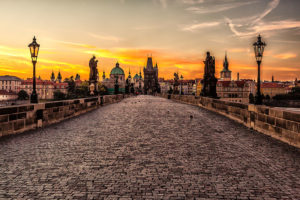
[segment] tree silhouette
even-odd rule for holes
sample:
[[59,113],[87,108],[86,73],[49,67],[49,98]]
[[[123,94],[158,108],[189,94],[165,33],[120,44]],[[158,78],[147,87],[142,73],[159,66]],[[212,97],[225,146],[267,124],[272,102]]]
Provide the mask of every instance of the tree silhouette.
[[18,94],[18,100],[28,100],[29,98],[29,96],[26,91],[22,90],[20,90]]

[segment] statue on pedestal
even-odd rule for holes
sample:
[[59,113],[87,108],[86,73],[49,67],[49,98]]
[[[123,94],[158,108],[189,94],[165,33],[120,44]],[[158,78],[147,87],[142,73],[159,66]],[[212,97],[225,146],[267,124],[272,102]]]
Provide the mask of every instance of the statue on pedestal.
[[201,92],[201,96],[205,96],[215,98],[217,97],[216,88],[217,80],[215,77],[215,58],[210,55],[210,52],[207,52],[206,60],[204,62],[205,66],[204,71],[204,77],[202,81],[201,80],[203,87]]
[[92,95],[97,94],[98,82],[98,72],[97,65],[98,61],[94,55],[90,60],[89,62],[90,72],[89,77],[90,93]]

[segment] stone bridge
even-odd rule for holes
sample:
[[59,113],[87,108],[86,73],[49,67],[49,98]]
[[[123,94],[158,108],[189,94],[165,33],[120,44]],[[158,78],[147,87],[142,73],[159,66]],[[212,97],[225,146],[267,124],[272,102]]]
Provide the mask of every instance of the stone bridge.
[[0,139],[0,199],[156,199],[300,199],[300,153],[299,149],[248,128],[226,117],[196,106],[178,103],[164,98],[149,96],[138,96],[125,99],[120,102],[102,107],[87,113],[41,129],[33,130],[11,137],[5,137]]

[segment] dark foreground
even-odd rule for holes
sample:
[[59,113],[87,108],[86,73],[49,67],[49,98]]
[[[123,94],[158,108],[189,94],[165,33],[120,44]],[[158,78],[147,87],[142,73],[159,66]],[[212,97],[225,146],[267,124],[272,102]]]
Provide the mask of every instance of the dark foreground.
[[47,128],[0,140],[0,199],[156,199],[268,199],[300,199],[300,151],[296,149],[271,138],[250,130],[222,116],[193,106],[176,103],[165,99],[148,96],[140,96],[123,100],[119,103],[106,106],[84,115]]

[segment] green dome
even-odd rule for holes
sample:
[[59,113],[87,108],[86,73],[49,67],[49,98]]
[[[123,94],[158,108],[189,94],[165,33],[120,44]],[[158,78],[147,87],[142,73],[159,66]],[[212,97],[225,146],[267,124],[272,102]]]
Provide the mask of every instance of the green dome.
[[138,74],[137,74],[132,78],[135,79],[139,79],[140,78]]
[[116,63],[116,67],[111,70],[110,74],[113,75],[125,75],[123,70],[124,69],[120,68],[119,63]]

